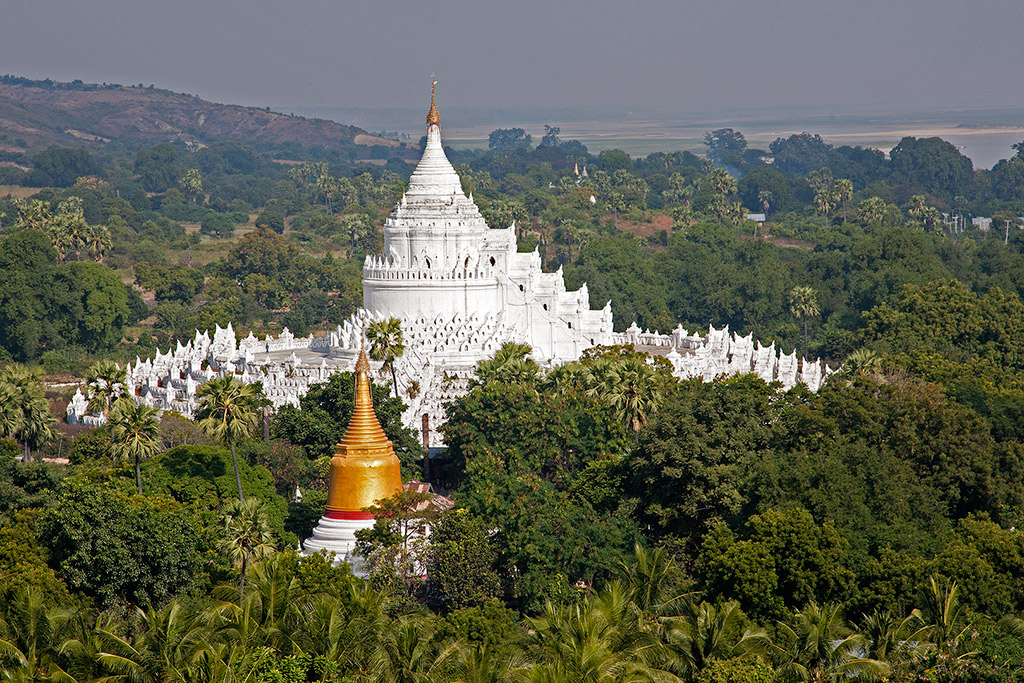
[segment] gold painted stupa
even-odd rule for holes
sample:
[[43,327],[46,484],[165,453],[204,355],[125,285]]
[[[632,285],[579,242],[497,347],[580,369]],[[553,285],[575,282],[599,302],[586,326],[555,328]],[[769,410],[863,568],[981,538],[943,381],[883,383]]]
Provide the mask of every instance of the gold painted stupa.
[[326,517],[334,519],[372,519],[373,515],[365,509],[400,492],[402,488],[399,462],[391,442],[384,433],[374,412],[369,377],[370,366],[364,350],[361,350],[356,366],[354,410],[347,429],[330,462]]

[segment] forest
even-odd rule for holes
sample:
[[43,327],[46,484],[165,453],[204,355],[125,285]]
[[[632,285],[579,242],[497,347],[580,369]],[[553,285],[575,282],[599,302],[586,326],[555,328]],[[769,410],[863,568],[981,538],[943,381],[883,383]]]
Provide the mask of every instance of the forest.
[[[238,334],[315,331],[345,319],[359,304],[361,258],[381,248],[381,225],[404,190],[416,149],[369,165],[325,149],[212,143],[198,150],[171,143],[101,154],[56,148],[0,168],[0,348],[0,586],[0,671],[9,680],[240,681],[680,681],[706,683],[816,681],[1024,682],[1024,388],[1024,241],[1016,215],[1024,215],[1024,152],[982,171],[943,140],[906,138],[890,153],[831,145],[808,133],[774,141],[768,150],[752,150],[736,130],[710,131],[707,156],[664,152],[636,159],[615,150],[594,155],[550,126],[536,147],[520,128],[494,132],[488,150],[448,152],[491,226],[516,224],[520,251],[539,250],[547,266],[563,269],[569,286],[587,282],[595,306],[611,298],[617,329],[721,326],[827,360],[837,371],[817,394],[767,384],[751,376],[681,382],[630,348],[593,348],[579,362],[544,372],[515,344],[479,365],[473,391],[448,405],[442,487],[455,507],[437,512],[410,491],[379,503],[377,524],[359,537],[370,579],[294,551],[324,511],[327,460],[353,409],[353,375],[337,374],[291,407],[265,417],[260,386],[217,381],[203,386],[197,420],[150,410],[121,395],[124,363],[228,321]],[[424,453],[398,420],[403,406],[383,374],[373,392],[378,417],[402,458],[404,478],[417,478]],[[94,429],[55,424],[79,384],[108,422]],[[988,232],[971,225],[970,216],[992,217]]]

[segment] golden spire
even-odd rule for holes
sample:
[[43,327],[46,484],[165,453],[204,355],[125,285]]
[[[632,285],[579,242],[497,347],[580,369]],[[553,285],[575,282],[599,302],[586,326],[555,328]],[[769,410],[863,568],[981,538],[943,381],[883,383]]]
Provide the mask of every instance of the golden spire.
[[364,348],[361,347],[356,366],[354,409],[346,431],[331,460],[328,486],[327,515],[348,518],[362,514],[365,509],[386,498],[393,496],[401,490],[400,465],[392,444],[383,431],[374,411],[369,377],[370,367]]
[[384,433],[374,412],[369,378],[370,366],[364,349],[362,347],[355,368],[356,375],[355,402],[354,409],[347,429],[338,447],[338,454],[345,457],[385,454],[393,452],[392,445]]
[[432,78],[431,95],[431,105],[426,120],[428,125],[435,124],[440,124],[440,116],[435,103],[435,88],[437,81],[432,73],[431,80]]

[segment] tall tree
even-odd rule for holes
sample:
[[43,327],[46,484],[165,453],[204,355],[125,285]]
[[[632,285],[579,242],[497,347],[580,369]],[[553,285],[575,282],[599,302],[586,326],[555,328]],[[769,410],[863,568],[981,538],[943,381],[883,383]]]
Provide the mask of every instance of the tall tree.
[[400,319],[392,317],[386,320],[372,321],[366,329],[366,337],[370,344],[370,357],[374,360],[383,362],[384,367],[388,369],[392,376],[395,399],[399,397],[394,363],[403,353],[405,348]]
[[56,420],[49,411],[49,403],[46,399],[42,387],[39,383],[38,371],[31,370],[19,364],[12,364],[0,371],[0,385],[7,385],[12,391],[17,409],[20,413],[20,419],[16,420],[17,430],[12,434],[22,443],[24,450],[23,459],[27,462],[30,457],[32,448],[37,448],[53,438],[52,426]]
[[636,435],[656,411],[664,399],[663,384],[658,375],[657,371],[642,358],[632,356],[608,364],[601,381],[589,392],[601,398],[611,405],[621,422]]
[[269,556],[274,552],[273,538],[265,506],[257,498],[251,498],[247,501],[231,501],[225,506],[222,519],[222,536],[218,543],[218,547],[231,561],[240,564],[240,594],[244,597],[247,568],[249,564]]
[[836,201],[842,203],[843,213],[843,223],[845,224],[847,220],[847,202],[852,198],[853,192],[853,185],[851,181],[847,179],[835,179],[833,183],[833,193]]
[[134,464],[138,494],[143,494],[140,462],[156,454],[161,447],[159,430],[158,409],[142,404],[137,404],[129,398],[120,398],[114,404],[114,410],[110,413],[111,437],[111,449],[115,458],[133,459]]
[[817,301],[817,294],[815,290],[808,286],[798,286],[792,288],[790,292],[790,312],[803,322],[804,342],[804,348],[803,355],[806,359],[807,353],[808,335],[807,322],[808,318],[819,316],[820,310]]
[[232,376],[226,376],[213,379],[201,386],[197,392],[199,407],[197,414],[200,427],[212,438],[230,446],[240,503],[244,500],[235,446],[238,441],[251,437],[257,426],[257,408],[260,401],[261,389],[255,385],[244,383]]
[[125,371],[116,362],[109,360],[100,360],[90,366],[87,372],[87,381],[89,388],[89,410],[107,415],[112,403],[123,391],[123,384],[125,380]]
[[194,204],[198,204],[203,195],[203,185],[201,172],[196,168],[190,168],[185,173],[178,181],[179,186],[189,203]]

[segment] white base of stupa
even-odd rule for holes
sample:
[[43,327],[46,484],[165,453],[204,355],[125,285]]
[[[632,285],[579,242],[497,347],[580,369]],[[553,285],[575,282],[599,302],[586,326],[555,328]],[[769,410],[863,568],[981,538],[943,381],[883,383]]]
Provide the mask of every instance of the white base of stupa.
[[334,553],[334,564],[348,563],[354,575],[362,577],[366,576],[363,558],[355,555],[356,531],[374,527],[375,519],[360,520],[331,518],[324,516],[313,531],[313,536],[305,540],[303,544],[303,555],[310,555],[318,552],[329,553]]

